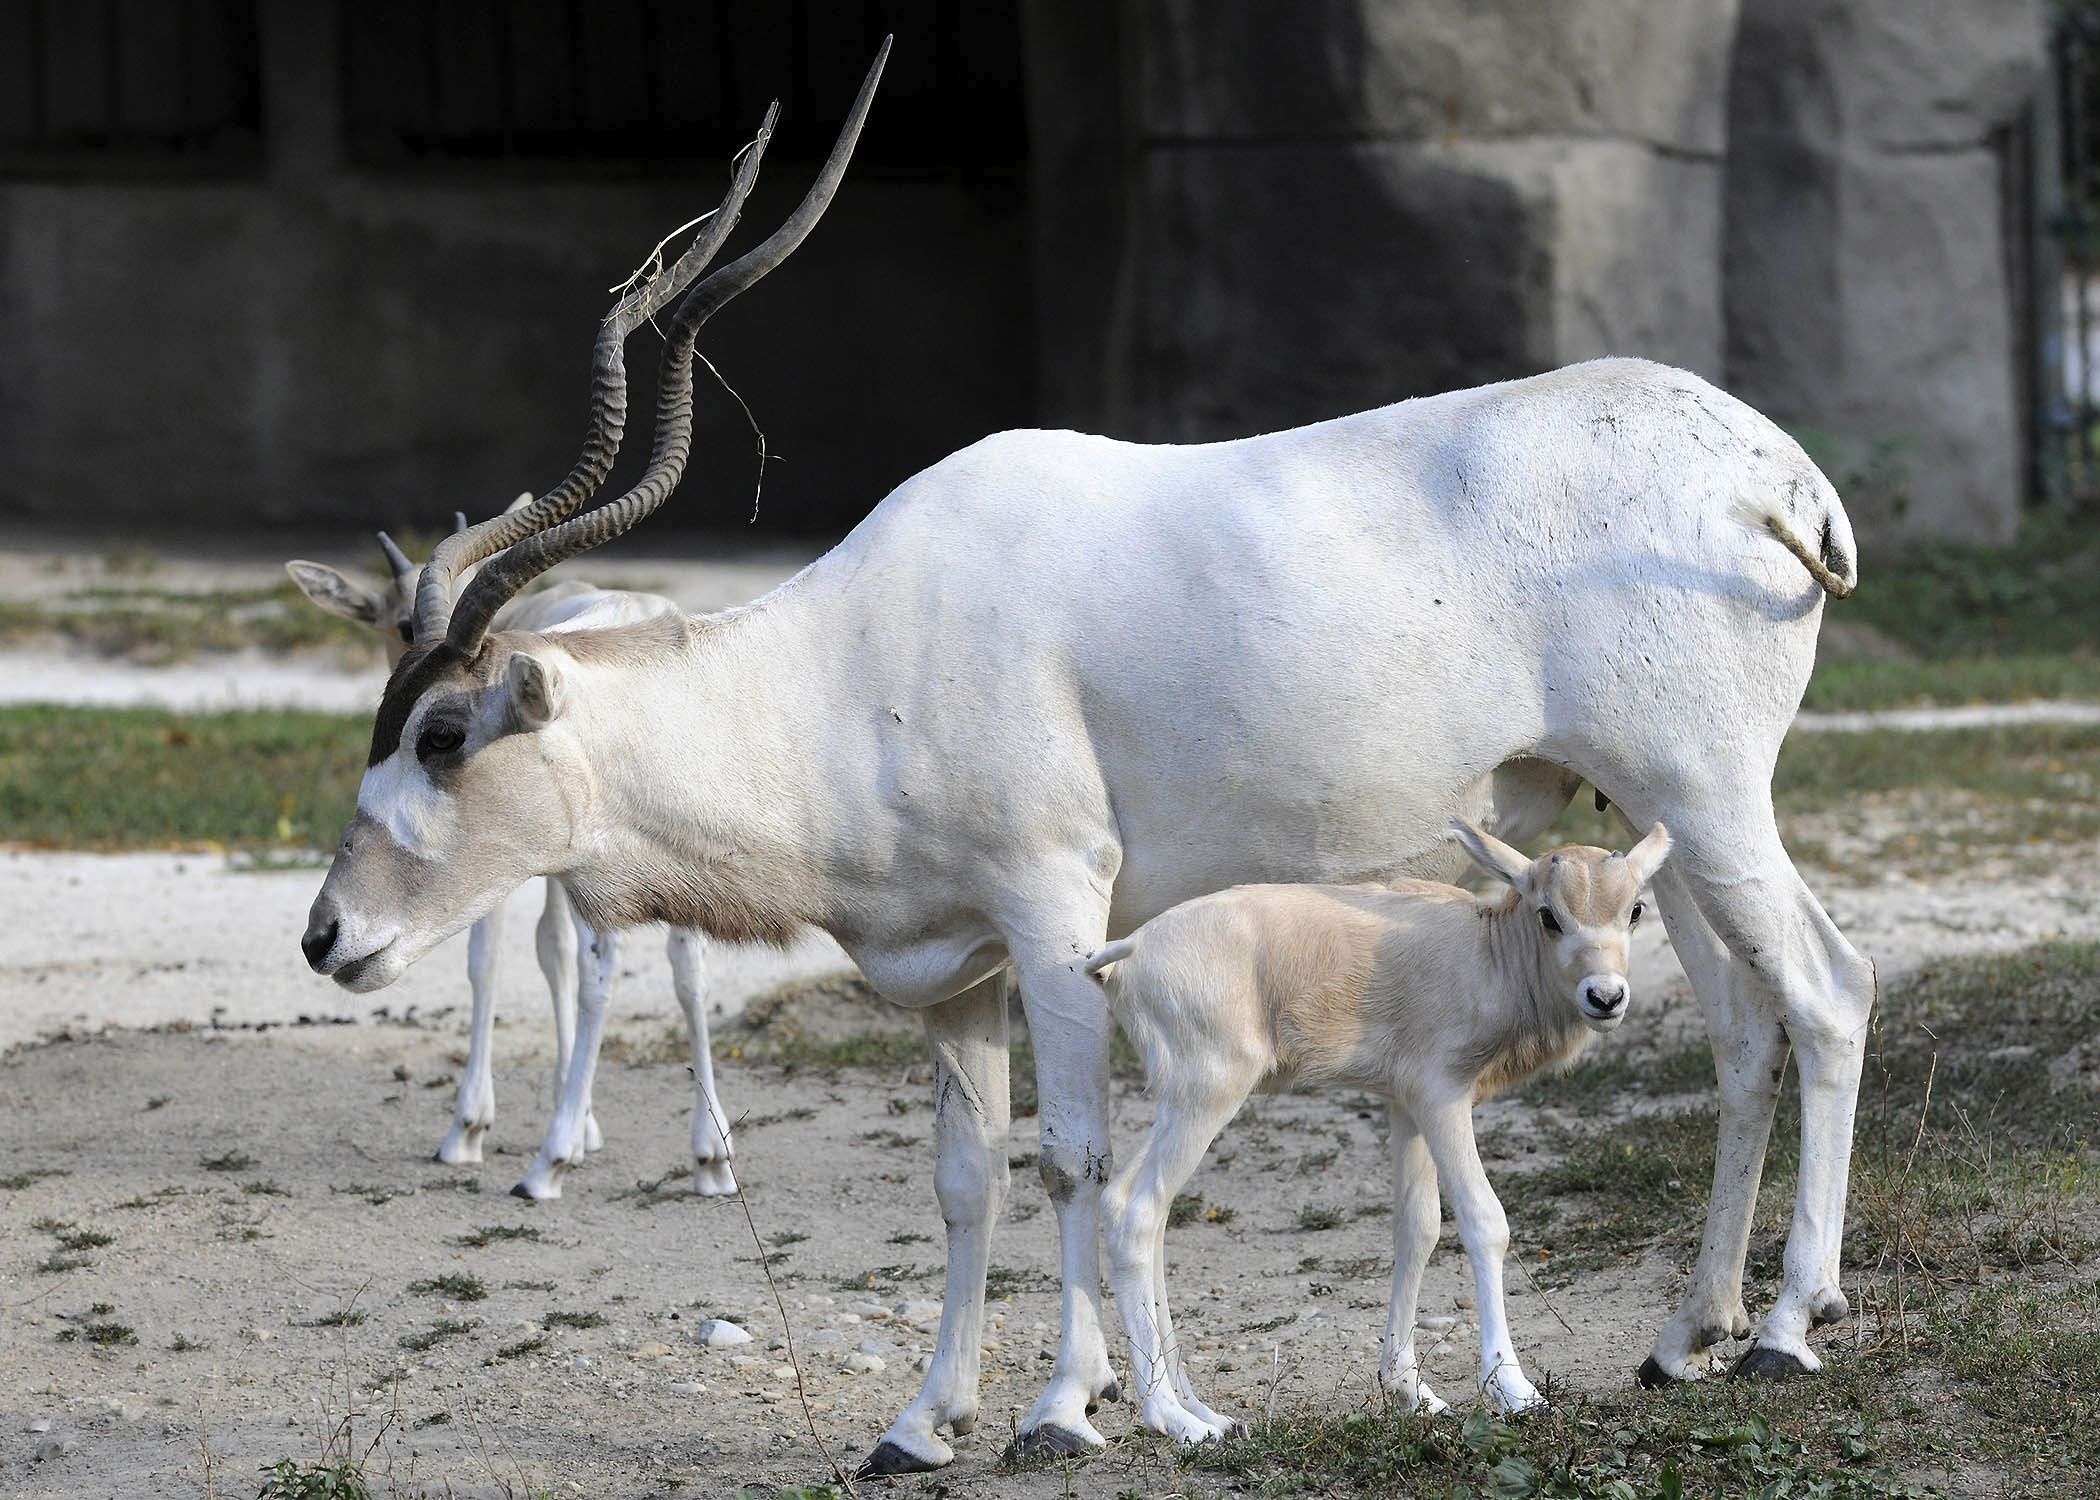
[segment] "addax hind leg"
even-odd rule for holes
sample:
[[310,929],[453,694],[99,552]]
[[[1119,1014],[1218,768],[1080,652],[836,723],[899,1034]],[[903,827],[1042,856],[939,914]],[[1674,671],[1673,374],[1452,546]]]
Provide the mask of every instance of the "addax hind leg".
[[1045,915],[1009,938],[1035,1053],[1039,1101],[1039,1173],[1058,1215],[1062,1293],[1059,1348],[1049,1383],[1023,1422],[1011,1451],[1017,1455],[1067,1456],[1106,1446],[1087,1416],[1113,1385],[1101,1314],[1099,1236],[1101,1196],[1112,1167],[1108,1113],[1108,1049],[1113,1024],[1103,992],[1082,964],[1105,940],[1106,901],[1060,920]]
[[957,1437],[971,1432],[977,1418],[982,1322],[991,1233],[1008,1186],[1007,1135],[1010,1123],[1006,978],[1001,973],[921,1013],[935,1061],[936,1193],[947,1231],[947,1278],[936,1347],[919,1395],[895,1421],[859,1471],[859,1479],[925,1471],[949,1464],[954,1451],[938,1432],[944,1425]]
[[560,1198],[562,1180],[569,1168],[584,1161],[587,1150],[593,1083],[618,955],[617,933],[595,931],[578,917],[579,977],[577,1030],[568,1069],[562,1079],[559,1100],[539,1154],[511,1194],[540,1201]]
[[672,928],[666,941],[676,997],[687,1026],[695,1081],[695,1099],[692,1135],[695,1192],[701,1196],[732,1196],[738,1191],[732,1168],[734,1149],[726,1111],[719,1099],[712,1068],[711,1045],[705,1011],[704,963],[706,936],[697,930]]
[[1698,1352],[1722,1334],[1744,1331],[1741,1279],[1763,1158],[1788,1043],[1794,1049],[1802,1090],[1802,1161],[1781,1292],[1736,1373],[1782,1376],[1821,1368],[1806,1339],[1811,1327],[1847,1316],[1838,1271],[1855,1105],[1874,993],[1873,967],[1843,937],[1798,874],[1781,843],[1763,786],[1752,799],[1711,795],[1659,813],[1679,833],[1669,866],[1657,888],[1671,932],[1705,1005],[1716,1053],[1722,1103],[1714,1198],[1699,1266],[1685,1305],[1666,1327],[1643,1373],[1649,1379],[1697,1372]]

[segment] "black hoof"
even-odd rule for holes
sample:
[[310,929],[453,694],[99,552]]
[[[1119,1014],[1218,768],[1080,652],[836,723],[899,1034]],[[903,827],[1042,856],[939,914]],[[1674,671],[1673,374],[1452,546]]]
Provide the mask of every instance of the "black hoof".
[[1098,1399],[1099,1403],[1116,1404],[1122,1401],[1119,1382],[1113,1379],[1099,1392]]
[[1645,1389],[1658,1389],[1674,1383],[1674,1379],[1651,1354],[1642,1363],[1638,1369],[1636,1377],[1639,1385]]
[[510,1192],[511,1196],[531,1201],[536,1201],[531,1194],[522,1183],[514,1185]]
[[1001,1463],[1009,1465],[1030,1460],[1047,1460],[1081,1456],[1094,1452],[1095,1446],[1076,1433],[1054,1424],[1047,1424],[1032,1431],[1022,1433],[1003,1453]]
[[856,1481],[914,1473],[930,1472],[939,1468],[940,1464],[917,1457],[894,1442],[885,1439],[868,1457],[856,1472]]
[[1850,1316],[1849,1303],[1841,1292],[1833,1291],[1827,1295],[1817,1300],[1811,1307],[1812,1326],[1821,1327],[1846,1321]]
[[1754,1345],[1738,1362],[1731,1373],[1731,1379],[1763,1379],[1782,1380],[1810,1374],[1808,1368],[1798,1357],[1780,1350]]

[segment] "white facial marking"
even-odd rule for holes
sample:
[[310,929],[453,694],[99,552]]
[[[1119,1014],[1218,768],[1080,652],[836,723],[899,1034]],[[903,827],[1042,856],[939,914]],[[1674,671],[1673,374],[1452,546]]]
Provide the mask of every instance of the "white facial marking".
[[382,825],[404,850],[419,859],[437,858],[439,838],[445,823],[441,815],[447,799],[434,787],[408,747],[405,736],[402,747],[382,762],[368,768],[360,784],[357,810]]

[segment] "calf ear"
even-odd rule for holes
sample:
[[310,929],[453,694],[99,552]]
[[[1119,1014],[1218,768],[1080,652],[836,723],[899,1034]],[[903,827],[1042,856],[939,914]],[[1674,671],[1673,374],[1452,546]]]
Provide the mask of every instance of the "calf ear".
[[324,612],[367,624],[377,624],[380,616],[380,599],[374,591],[326,565],[303,560],[292,560],[285,565],[288,575],[304,595]]
[[508,660],[507,681],[510,697],[510,717],[516,727],[529,731],[541,729],[558,717],[562,708],[564,695],[561,674],[551,661],[520,651]]
[[1486,833],[1467,820],[1455,818],[1449,826],[1449,836],[1458,841],[1477,865],[1488,874],[1521,889],[1532,863],[1518,850]]
[[1625,856],[1629,866],[1640,884],[1645,884],[1665,862],[1672,848],[1672,839],[1664,824],[1657,821],[1650,830]]

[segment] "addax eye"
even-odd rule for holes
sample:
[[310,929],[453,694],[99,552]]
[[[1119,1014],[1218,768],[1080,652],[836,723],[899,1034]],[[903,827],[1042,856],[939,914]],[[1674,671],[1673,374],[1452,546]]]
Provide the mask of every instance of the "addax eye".
[[459,728],[449,725],[438,725],[425,728],[418,739],[416,753],[418,760],[455,753],[463,744],[465,736]]
[[1562,925],[1549,908],[1541,908],[1539,914],[1541,925],[1545,932],[1552,935],[1560,935],[1563,931]]
[[405,644],[414,644],[414,631],[412,622],[404,620],[398,623],[397,627],[400,637]]
[[1637,925],[1644,913],[1644,903],[1636,902],[1631,909],[1629,917],[1629,926]]

